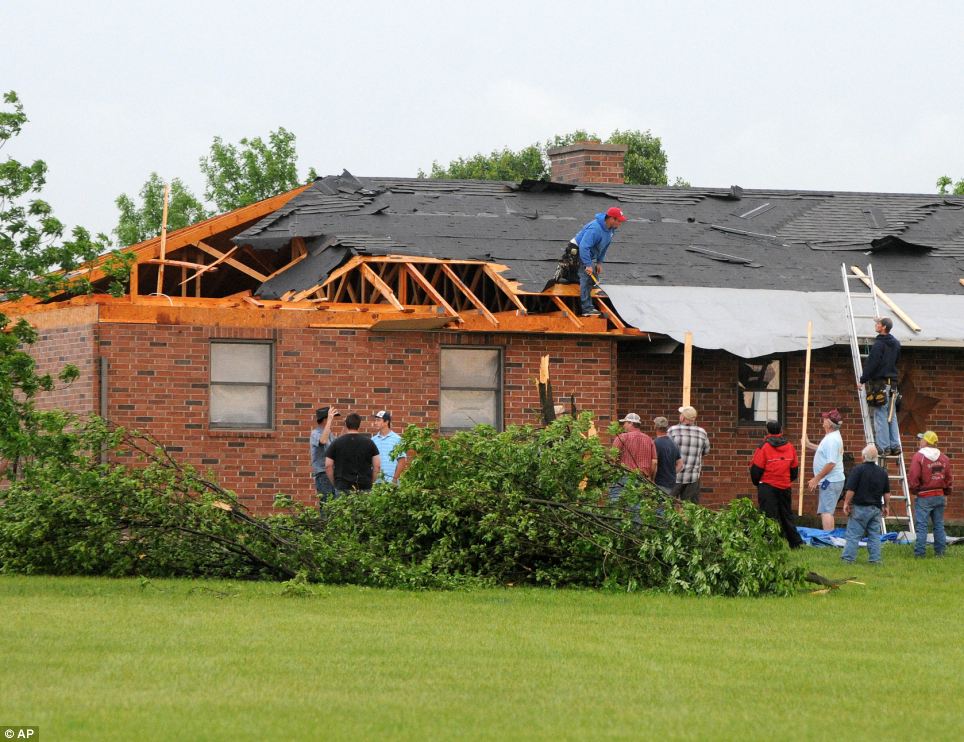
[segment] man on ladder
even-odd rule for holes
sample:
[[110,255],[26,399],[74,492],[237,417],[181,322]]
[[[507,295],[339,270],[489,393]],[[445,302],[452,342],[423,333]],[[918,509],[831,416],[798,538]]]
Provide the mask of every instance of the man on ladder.
[[874,408],[874,424],[876,445],[881,455],[899,456],[902,452],[896,412],[897,372],[901,346],[899,341],[891,333],[893,322],[889,317],[881,317],[876,320],[875,328],[877,335],[871,348],[859,380],[858,388],[865,388],[868,404]]

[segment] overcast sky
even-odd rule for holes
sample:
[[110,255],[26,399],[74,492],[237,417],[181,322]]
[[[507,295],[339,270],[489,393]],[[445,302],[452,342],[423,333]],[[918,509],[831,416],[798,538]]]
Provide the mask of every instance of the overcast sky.
[[614,129],[648,129],[661,138],[669,159],[670,181],[678,175],[696,185],[930,193],[941,174],[964,179],[964,2],[876,1],[732,2],[405,1],[297,2],[170,0],[163,2],[0,0],[0,89],[18,91],[31,122],[3,154],[25,161],[41,158],[50,166],[45,196],[63,221],[109,232],[116,224],[114,200],[121,192],[135,195],[151,171],[183,180],[200,196],[204,187],[197,163],[217,134],[229,141],[263,135],[282,125],[296,134],[302,175],[312,165],[323,175],[347,169],[357,176],[413,176],[433,163],[507,146],[516,149],[580,127],[606,136]]

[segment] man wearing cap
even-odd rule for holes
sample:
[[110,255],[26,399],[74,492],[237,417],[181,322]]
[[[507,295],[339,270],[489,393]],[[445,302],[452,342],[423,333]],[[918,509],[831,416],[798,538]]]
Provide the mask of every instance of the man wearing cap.
[[638,472],[641,476],[651,480],[656,469],[657,463],[657,455],[655,446],[651,437],[642,431],[641,418],[637,413],[628,413],[625,417],[619,420],[623,425],[623,432],[617,435],[615,440],[614,445],[620,453],[620,464],[626,469]]
[[656,436],[654,441],[657,457],[657,466],[654,481],[658,488],[667,495],[671,494],[676,483],[677,475],[684,465],[678,446],[667,434],[668,422],[667,417],[659,416],[653,420]]
[[345,419],[345,432],[327,448],[325,465],[328,477],[335,485],[336,495],[351,490],[369,490],[380,471],[380,454],[369,436],[359,432],[361,417],[355,413],[349,413]]
[[325,460],[327,447],[336,437],[332,432],[333,418],[340,416],[338,411],[327,406],[316,409],[316,427],[312,429],[309,439],[312,470],[317,494],[321,502],[326,501],[334,492],[334,488],[326,473],[325,466]]
[[874,423],[876,444],[880,455],[900,455],[901,449],[896,410],[892,408],[897,390],[897,367],[900,356],[901,344],[891,333],[893,322],[888,316],[877,319],[875,328],[878,333],[871,348],[858,383],[858,388],[862,388],[864,384],[870,384],[872,388],[880,389],[881,393],[877,397],[880,403],[874,405]]
[[677,476],[677,482],[672,493],[675,498],[699,504],[700,481],[703,457],[710,452],[710,443],[706,431],[695,424],[698,412],[691,406],[679,407],[679,424],[669,428],[667,434],[677,445],[683,460],[683,466]]
[[887,498],[890,491],[889,478],[887,471],[876,463],[880,453],[874,444],[868,444],[862,451],[863,462],[852,469],[845,483],[845,499],[843,510],[848,519],[845,538],[846,542],[842,556],[843,561],[853,563],[856,559],[860,539],[866,535],[869,559],[870,564],[881,564],[881,516],[887,516],[889,509]]
[[807,449],[816,452],[812,463],[814,476],[808,482],[809,492],[818,494],[818,506],[817,511],[820,516],[822,529],[828,531],[833,530],[835,526],[834,515],[837,505],[842,494],[845,481],[843,462],[843,441],[839,431],[842,423],[842,416],[836,408],[821,414],[823,429],[825,434],[819,445],[811,443],[808,437],[805,441]]
[[794,447],[782,433],[782,424],[776,420],[768,420],[766,424],[766,436],[764,442],[759,445],[751,459],[750,474],[753,484],[757,486],[759,509],[778,524],[791,549],[800,547],[804,542],[796,529],[791,504],[791,483],[797,479],[799,472],[799,460]]
[[578,248],[580,267],[579,277],[580,287],[581,315],[586,316],[600,316],[600,312],[596,310],[591,300],[591,289],[602,273],[602,265],[615,232],[627,218],[619,207],[611,207],[605,212],[599,212],[569,242]]
[[407,459],[404,452],[400,453],[396,460],[391,457],[392,452],[401,441],[401,436],[391,429],[391,423],[392,417],[390,411],[380,410],[374,414],[376,431],[372,436],[372,440],[379,452],[381,471],[377,481],[397,484]]
[[918,434],[919,449],[913,456],[908,477],[908,485],[911,491],[916,497],[914,513],[916,530],[915,557],[922,559],[925,555],[928,530],[933,519],[933,543],[935,556],[942,557],[946,549],[946,536],[944,526],[944,512],[947,498],[952,492],[952,476],[951,467],[948,457],[937,448],[938,436],[933,430]]

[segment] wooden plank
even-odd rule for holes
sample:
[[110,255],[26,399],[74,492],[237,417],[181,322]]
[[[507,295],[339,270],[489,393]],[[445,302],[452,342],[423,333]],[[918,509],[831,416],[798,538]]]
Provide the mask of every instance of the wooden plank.
[[129,287],[128,291],[132,302],[138,294],[139,288],[139,265],[135,255],[135,260],[131,267],[129,281]]
[[486,263],[484,266],[484,271],[512,302],[522,314],[527,314],[527,310],[515,294],[514,290],[507,280],[500,275],[490,264]]
[[[806,442],[808,438],[807,434],[810,376],[812,341],[813,322],[809,319],[807,329],[807,344],[805,360],[805,377],[802,418],[802,435],[800,447],[800,461],[799,466],[800,470],[806,470],[806,457],[807,451]],[[806,477],[799,477],[798,512],[798,517],[803,515],[803,497]]]
[[[169,184],[165,184],[163,199],[163,203],[161,233],[161,237],[159,249],[159,256],[162,261],[166,258],[167,227],[168,207],[169,192],[170,190]],[[156,294],[161,294],[163,289],[163,281],[164,265],[162,262],[158,269]]]
[[399,301],[392,290],[372,268],[367,263],[363,263],[361,267],[361,274],[387,301],[399,311],[406,311],[406,309]]
[[264,307],[264,304],[250,296],[246,296],[241,300],[247,303],[259,308]]
[[435,302],[460,323],[464,321],[460,315],[451,306],[417,268],[411,263],[406,263],[405,267],[415,281]]
[[458,287],[469,300],[480,312],[489,321],[497,327],[499,322],[480,299],[475,295],[448,264],[442,264],[443,271],[450,281]]
[[267,276],[230,257],[199,239],[196,244],[198,248],[211,255],[217,258],[223,258],[222,262],[231,266],[263,283],[267,280]]
[[617,329],[625,329],[626,326],[615,313],[601,298],[595,296],[595,304],[601,312]]
[[199,279],[202,274],[208,271],[213,270],[221,263],[226,260],[235,252],[239,249],[238,246],[234,246],[228,252],[223,254],[222,257],[218,258],[212,263],[205,265],[192,276],[185,280]]
[[316,284],[316,285],[295,295],[292,301],[302,301],[316,292],[321,288],[321,284]]
[[682,406],[691,406],[691,389],[692,365],[693,339],[692,332],[686,331],[684,337],[684,352],[683,381]]
[[[923,329],[918,325],[883,291],[879,287],[875,287],[878,298],[886,304],[894,313],[899,318],[915,333],[920,333]],[[869,277],[865,274],[856,266],[851,266],[851,270],[854,275],[858,276],[863,283],[869,287],[870,283]]]
[[583,328],[583,323],[565,303],[562,299],[557,296],[552,296],[551,298],[554,304],[568,317],[570,321],[578,327]]
[[286,271],[292,266],[301,261],[307,258],[307,253],[305,253],[290,261],[290,262],[268,274],[265,280],[269,280]]

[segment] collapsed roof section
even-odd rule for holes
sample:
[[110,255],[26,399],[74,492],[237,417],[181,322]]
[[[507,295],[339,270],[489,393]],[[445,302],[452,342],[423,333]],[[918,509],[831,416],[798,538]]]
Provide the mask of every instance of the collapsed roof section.
[[[672,288],[813,292],[840,292],[840,263],[874,262],[878,279],[890,293],[933,295],[964,294],[959,278],[964,272],[964,199],[920,195],[658,187],[618,185],[576,185],[539,181],[507,182],[355,177],[345,172],[130,248],[138,260],[130,278],[130,302],[147,306],[209,306],[245,310],[283,309],[312,314],[308,325],[395,328],[459,327],[465,330],[636,334],[672,331],[640,298],[648,289],[665,288],[664,298],[689,296]],[[600,294],[593,299],[603,318],[577,317],[578,286],[554,283],[558,261],[568,240],[590,219],[616,202],[629,216],[608,254],[603,279],[618,303]],[[104,288],[108,282],[100,262],[77,274]],[[674,311],[687,314],[684,300]]]

